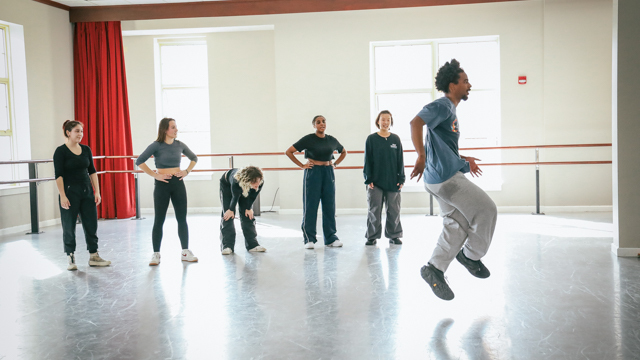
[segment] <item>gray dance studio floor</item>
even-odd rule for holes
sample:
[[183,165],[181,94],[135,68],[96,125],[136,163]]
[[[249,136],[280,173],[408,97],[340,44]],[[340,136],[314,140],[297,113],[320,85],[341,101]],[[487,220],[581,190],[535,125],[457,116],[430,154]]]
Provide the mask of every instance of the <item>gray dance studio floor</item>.
[[[200,263],[182,263],[174,218],[167,219],[160,267],[149,267],[152,219],[99,221],[101,256],[114,262],[109,268],[89,268],[86,251],[78,252],[79,271],[67,272],[60,227],[44,228],[45,233],[35,236],[19,235],[0,236],[0,359],[630,359],[640,359],[640,259],[615,257],[610,250],[612,239],[611,213],[546,215],[500,214],[495,240],[485,262],[493,274],[487,280],[475,279],[455,261],[446,273],[456,298],[448,303],[436,298],[419,275],[419,268],[426,263],[441,228],[441,218],[404,214],[405,245],[391,247],[384,241],[375,247],[364,247],[364,215],[338,216],[338,231],[345,248],[305,250],[302,245],[299,216],[266,214],[259,218],[259,240],[269,251],[261,254],[246,253],[241,234],[235,256],[219,255],[217,215],[189,215],[191,246]],[[82,236],[79,249],[85,248]]]

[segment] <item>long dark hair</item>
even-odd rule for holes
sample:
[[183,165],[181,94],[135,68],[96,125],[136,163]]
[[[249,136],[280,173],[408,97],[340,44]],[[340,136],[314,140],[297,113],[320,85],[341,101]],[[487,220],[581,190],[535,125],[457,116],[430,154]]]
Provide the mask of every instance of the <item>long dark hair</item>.
[[68,138],[67,131],[69,131],[69,132],[74,128],[79,125],[83,127],[84,127],[84,124],[82,122],[74,120],[66,120],[63,124],[63,126],[62,127],[64,136]]
[[169,128],[169,125],[170,121],[176,121],[172,118],[165,117],[160,121],[158,131],[158,136],[156,140],[158,142],[164,142],[166,137],[166,132]]

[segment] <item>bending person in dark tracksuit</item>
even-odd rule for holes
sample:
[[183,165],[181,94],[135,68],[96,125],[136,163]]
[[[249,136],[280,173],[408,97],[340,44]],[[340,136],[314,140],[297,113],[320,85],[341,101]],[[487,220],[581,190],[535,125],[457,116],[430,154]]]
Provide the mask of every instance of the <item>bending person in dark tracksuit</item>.
[[367,190],[368,209],[366,237],[367,241],[364,245],[375,245],[382,234],[382,226],[381,221],[383,204],[386,208],[386,216],[385,235],[389,240],[390,244],[400,245],[403,232],[400,220],[401,198],[400,192],[405,181],[403,150],[399,136],[390,132],[389,128],[393,125],[393,119],[390,111],[384,110],[379,113],[375,123],[380,130],[367,138],[365,146],[364,167],[363,171]]
[[[324,243],[329,247],[339,247],[343,246],[336,234],[335,209],[335,183],[334,168],[346,158],[347,152],[337,139],[332,136],[325,134],[326,126],[326,120],[322,115],[314,117],[312,123],[316,131],[312,134],[306,135],[285,151],[286,155],[298,166],[304,169],[303,192],[303,219],[302,226],[305,248],[313,249],[316,242],[316,231],[317,213],[320,202],[322,202]],[[297,152],[304,151],[307,163],[303,164],[293,155]],[[340,155],[337,161],[333,161],[333,151],[338,151]]]
[[91,150],[88,146],[79,144],[83,137],[83,124],[78,121],[66,120],[63,125],[63,133],[67,139],[66,143],[56,149],[53,158],[56,183],[60,195],[59,200],[63,233],[64,249],[68,257],[68,270],[78,270],[75,259],[76,239],[76,218],[80,215],[87,245],[87,249],[90,253],[89,266],[108,266],[111,262],[101,258],[98,253],[97,220],[97,206],[101,201],[99,182],[94,164]]
[[239,212],[243,234],[245,238],[245,246],[248,251],[253,252],[264,252],[267,250],[258,243],[254,216],[252,207],[264,184],[262,171],[258,167],[252,166],[247,166],[241,170],[235,169],[229,170],[223,174],[220,180],[220,196],[222,208],[222,217],[220,227],[221,250],[223,255],[228,255],[234,252],[236,233],[234,223],[234,219],[237,206],[239,205],[240,211]]

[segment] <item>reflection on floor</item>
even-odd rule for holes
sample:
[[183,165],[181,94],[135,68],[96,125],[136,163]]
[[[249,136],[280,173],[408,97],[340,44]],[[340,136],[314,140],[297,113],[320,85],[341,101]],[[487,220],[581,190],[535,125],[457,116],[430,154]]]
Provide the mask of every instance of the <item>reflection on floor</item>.
[[[403,215],[404,246],[389,246],[384,239],[371,247],[364,247],[365,218],[361,215],[338,216],[338,233],[345,248],[304,250],[301,238],[299,216],[264,214],[259,219],[259,242],[269,250],[265,253],[247,253],[239,226],[235,255],[219,255],[217,217],[210,215],[190,215],[191,247],[200,263],[181,263],[175,220],[167,219],[160,266],[150,268],[152,219],[100,221],[100,256],[114,262],[109,268],[89,268],[87,251],[77,251],[79,271],[67,272],[60,227],[44,228],[44,234],[0,236],[0,359],[392,359],[640,359],[640,259],[615,257],[610,250],[612,239],[611,213],[533,216],[520,214],[501,214],[492,248],[484,260],[493,275],[485,280],[475,279],[455,262],[446,273],[456,298],[449,303],[436,298],[418,274],[421,266],[426,263],[440,231],[441,218],[416,215]],[[78,249],[86,248],[81,234]]]

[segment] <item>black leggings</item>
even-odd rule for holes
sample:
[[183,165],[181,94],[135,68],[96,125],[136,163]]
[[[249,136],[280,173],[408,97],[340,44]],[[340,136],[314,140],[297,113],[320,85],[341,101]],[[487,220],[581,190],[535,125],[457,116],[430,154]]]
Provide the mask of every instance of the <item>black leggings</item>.
[[152,234],[153,248],[154,252],[159,252],[163,235],[163,227],[170,199],[175,211],[176,219],[178,223],[178,235],[183,249],[188,249],[189,238],[187,220],[186,222],[187,210],[187,195],[184,181],[174,176],[168,180],[168,184],[155,179],[154,196],[154,204],[155,216]]

